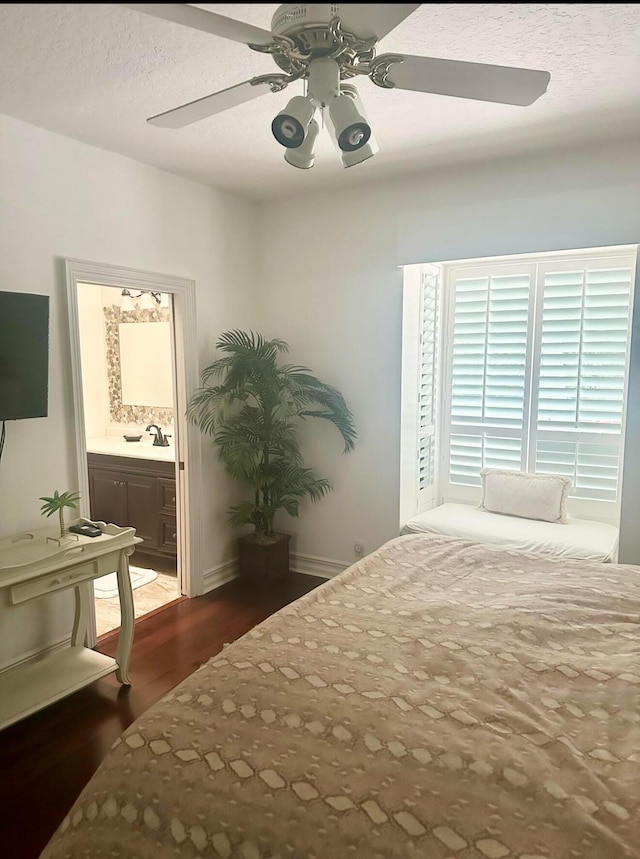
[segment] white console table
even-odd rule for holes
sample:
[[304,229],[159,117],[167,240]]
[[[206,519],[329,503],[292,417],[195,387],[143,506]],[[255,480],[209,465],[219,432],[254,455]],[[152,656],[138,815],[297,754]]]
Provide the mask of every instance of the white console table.
[[[57,535],[51,528],[0,539],[0,588],[8,591],[9,605],[17,605],[64,589],[75,588],[75,614],[70,646],[54,650],[41,657],[0,672],[0,729],[13,723],[114,671],[119,682],[129,685],[128,666],[134,631],[134,610],[128,559],[141,539],[135,536],[135,528],[121,528],[111,524],[99,523],[102,533],[97,538],[73,535],[61,542],[51,540]],[[115,570],[117,575],[121,613],[121,626],[115,659],[87,648],[85,642],[89,615],[90,581]]]

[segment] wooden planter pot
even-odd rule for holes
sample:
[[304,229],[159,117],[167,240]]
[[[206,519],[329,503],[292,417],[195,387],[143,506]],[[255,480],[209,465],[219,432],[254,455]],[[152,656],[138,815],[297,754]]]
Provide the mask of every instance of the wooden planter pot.
[[241,579],[257,587],[267,587],[288,577],[289,573],[289,542],[292,535],[276,534],[272,541],[264,542],[257,540],[254,534],[242,536],[238,539],[239,557],[239,574]]

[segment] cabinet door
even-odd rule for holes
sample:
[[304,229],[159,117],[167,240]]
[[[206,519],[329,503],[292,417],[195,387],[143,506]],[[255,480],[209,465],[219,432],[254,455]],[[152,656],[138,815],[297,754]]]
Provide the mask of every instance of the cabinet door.
[[90,500],[91,518],[95,521],[102,521],[124,527],[128,527],[127,516],[127,503],[126,484],[121,473],[114,470],[100,470],[91,468],[89,472],[90,490]]
[[175,479],[165,478],[158,478],[160,500],[159,509],[161,514],[165,513],[169,515],[175,515],[176,511],[176,483]]
[[145,475],[128,475],[122,477],[126,482],[126,497],[128,525],[136,529],[136,535],[145,541],[140,547],[143,551],[145,547],[158,548],[159,539],[158,502],[158,491],[157,478]]
[[169,516],[160,514],[160,542],[159,547],[162,551],[173,555],[177,555],[177,528],[175,516]]

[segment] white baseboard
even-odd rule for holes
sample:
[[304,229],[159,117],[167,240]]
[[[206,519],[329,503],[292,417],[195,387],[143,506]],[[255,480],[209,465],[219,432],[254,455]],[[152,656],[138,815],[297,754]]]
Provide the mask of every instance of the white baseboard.
[[204,572],[203,577],[203,595],[236,578],[238,574],[237,571],[237,558],[231,560],[218,565],[210,570]]
[[349,566],[349,563],[330,559],[312,556],[292,554],[290,558],[290,569],[295,572],[329,579],[341,572]]
[[[313,556],[291,554],[290,559],[290,570],[294,572],[329,579],[341,572],[348,567],[349,563]],[[236,578],[238,574],[237,569],[237,557],[205,572],[203,576],[203,593],[207,593]]]

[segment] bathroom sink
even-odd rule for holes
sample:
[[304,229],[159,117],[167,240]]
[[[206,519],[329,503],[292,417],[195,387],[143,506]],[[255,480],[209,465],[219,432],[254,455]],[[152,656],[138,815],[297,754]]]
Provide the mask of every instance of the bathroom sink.
[[171,461],[175,461],[175,447],[173,443],[166,447],[154,446],[150,437],[141,439],[138,443],[125,441],[124,436],[87,439],[86,446],[87,452],[127,457]]

